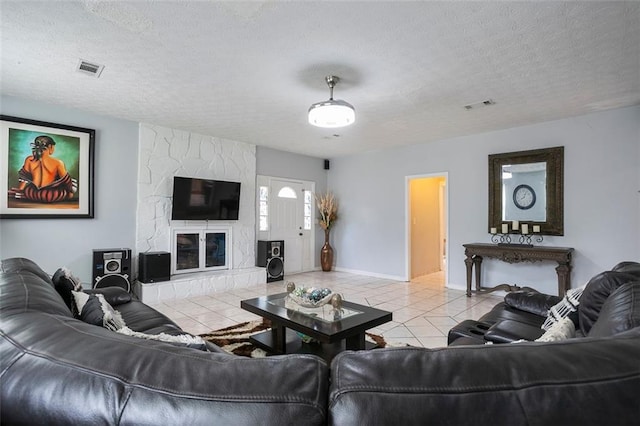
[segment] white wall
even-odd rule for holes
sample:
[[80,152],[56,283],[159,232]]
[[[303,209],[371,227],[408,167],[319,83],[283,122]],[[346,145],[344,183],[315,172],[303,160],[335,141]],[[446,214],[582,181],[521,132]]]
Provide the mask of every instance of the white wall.
[[[545,238],[545,245],[570,246],[576,249],[572,278],[574,287],[620,260],[640,260],[640,107],[632,107],[534,125],[414,146],[332,159],[329,172],[322,170],[322,160],[258,147],[256,158],[256,173],[315,181],[317,192],[328,187],[337,194],[340,204],[340,218],[331,234],[338,268],[402,278],[405,272],[405,176],[449,172],[449,252],[450,285],[462,287],[465,281],[463,242],[489,242],[487,231],[487,156],[491,154],[564,145],[565,149],[565,236]],[[4,219],[0,221],[0,258],[19,256],[32,258],[51,274],[60,266],[69,266],[84,282],[91,279],[91,250],[95,248],[124,247],[136,248],[136,184],[138,177],[138,123],[87,113],[83,111],[5,96],[0,97],[0,110],[2,114],[96,129],[95,184],[95,219]],[[534,285],[543,291],[556,292],[555,271],[550,263],[510,265],[495,261],[486,261],[483,266],[485,283],[515,282]]]
[[[488,212],[488,154],[561,146],[565,146],[565,206],[564,237],[547,237],[542,244],[575,248],[572,287],[578,286],[597,273],[623,260],[640,260],[640,193],[640,107],[631,107],[499,131],[333,159],[327,186],[335,192],[340,203],[340,220],[332,232],[337,268],[399,278],[405,278],[405,176],[449,172],[449,286],[464,287],[466,282],[463,243],[490,242],[487,232]],[[483,284],[514,283],[533,287],[551,293],[557,292],[556,274],[552,263],[512,264],[487,259],[483,264]]]
[[[171,227],[200,227],[205,230],[210,226],[223,225],[232,227],[232,238],[233,268],[246,268],[255,266],[255,188],[256,164],[255,145],[238,142],[147,124],[140,124],[140,142],[137,217],[136,252],[159,251],[171,251]],[[171,205],[174,176],[180,176],[241,182],[239,216],[237,221],[171,221]]]
[[92,277],[92,249],[125,247],[133,249],[135,244],[135,222],[136,188],[134,183],[137,175],[138,135],[138,123],[89,113],[79,110],[6,96],[1,96],[0,101],[0,112],[5,115],[82,127],[96,129],[95,160],[95,219],[0,219],[0,259],[14,257],[26,257],[34,260],[46,271],[52,274],[61,266],[66,266],[85,282],[90,282]]

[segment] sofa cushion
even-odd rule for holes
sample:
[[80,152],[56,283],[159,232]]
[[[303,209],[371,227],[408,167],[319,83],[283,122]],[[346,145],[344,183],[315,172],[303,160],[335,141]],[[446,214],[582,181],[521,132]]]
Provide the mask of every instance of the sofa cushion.
[[539,328],[543,323],[546,317],[538,315],[508,306],[505,302],[500,302],[493,307],[491,311],[481,316],[478,321],[485,323],[493,324],[501,320],[511,320],[532,325]]
[[121,314],[127,326],[135,331],[149,333],[155,329],[154,333],[161,332],[168,327],[177,329],[181,329],[176,323],[161,313],[149,306],[135,299],[128,303],[118,306],[118,310]]
[[128,303],[132,300],[132,295],[128,291],[121,287],[105,287],[101,288],[84,290],[85,293],[90,294],[102,294],[107,302],[112,306],[118,306],[123,304]]
[[75,316],[79,314],[76,310],[76,304],[72,292],[82,291],[82,285],[79,279],[73,275],[69,269],[65,267],[61,267],[55,272],[51,279],[57,292],[62,298],[67,306]]
[[515,292],[511,292],[505,295],[504,300],[507,305],[517,309],[545,317],[548,315],[549,309],[558,303],[562,300],[560,297],[532,291],[517,291]]
[[544,331],[538,326],[533,325],[511,320],[501,320],[489,328],[484,337],[487,341],[495,343],[509,343],[524,339],[525,340],[531,341],[535,340],[543,335]]
[[584,335],[588,335],[591,328],[598,319],[601,309],[608,297],[620,286],[628,282],[636,281],[637,277],[631,273],[612,271],[606,271],[595,276],[589,281],[581,298],[580,305],[578,309],[580,329]]
[[29,259],[16,257],[17,258],[13,258],[5,259],[0,262],[0,271],[5,272],[28,272],[36,275],[49,284],[53,287],[53,284],[50,275],[41,269],[36,263]]
[[51,283],[42,279],[39,275],[29,272],[0,272],[0,311],[3,319],[12,314],[30,311],[37,311],[49,314],[72,317],[72,313],[66,305]]
[[87,323],[104,327],[113,331],[120,329],[126,325],[120,313],[115,310],[104,298],[102,295],[89,295],[83,292],[76,292],[72,292],[76,305],[77,312],[80,312],[79,319]]
[[640,263],[633,261],[624,261],[615,265],[611,270],[616,272],[620,272],[629,273],[634,275],[640,279]]
[[614,335],[636,327],[640,327],[640,280],[624,284],[617,289],[611,294],[602,307],[598,319],[593,325],[589,332],[588,337],[602,337]]

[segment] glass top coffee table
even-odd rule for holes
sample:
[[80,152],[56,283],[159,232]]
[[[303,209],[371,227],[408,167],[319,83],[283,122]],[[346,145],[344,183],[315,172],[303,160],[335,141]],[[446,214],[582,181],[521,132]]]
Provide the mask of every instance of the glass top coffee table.
[[[304,308],[288,298],[288,293],[280,293],[241,301],[241,308],[271,321],[272,328],[249,338],[253,344],[271,353],[279,354],[296,353],[311,353],[319,355],[329,362],[338,353],[345,350],[362,350],[374,348],[375,344],[365,341],[365,331],[392,320],[392,313],[343,300],[342,308],[338,311],[330,304],[317,308]],[[308,336],[320,343],[303,344],[301,337],[298,333]]]

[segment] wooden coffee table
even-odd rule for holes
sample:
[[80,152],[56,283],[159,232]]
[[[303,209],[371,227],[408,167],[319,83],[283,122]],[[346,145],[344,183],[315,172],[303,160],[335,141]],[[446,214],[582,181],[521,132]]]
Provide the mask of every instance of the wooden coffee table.
[[[270,320],[272,324],[271,329],[253,336],[250,339],[253,344],[271,353],[279,354],[296,353],[312,353],[320,356],[329,362],[338,353],[345,350],[362,350],[374,348],[375,344],[365,341],[365,334],[367,330],[392,320],[393,313],[346,301],[343,302],[342,310],[337,312],[329,303],[319,308],[303,308],[287,298],[287,292],[241,301],[241,308]],[[299,332],[319,342],[304,344]]]

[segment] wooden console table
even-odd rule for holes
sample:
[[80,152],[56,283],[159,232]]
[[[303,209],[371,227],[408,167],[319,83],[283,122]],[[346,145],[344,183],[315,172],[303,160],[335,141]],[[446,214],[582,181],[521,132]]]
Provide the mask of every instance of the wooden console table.
[[484,257],[496,259],[509,263],[548,261],[554,261],[558,263],[556,270],[558,282],[558,295],[563,296],[570,287],[570,279],[571,263],[573,248],[561,247],[537,246],[529,247],[517,244],[504,245],[484,243],[464,244],[466,259],[467,297],[472,295],[472,277],[474,265],[476,267],[475,274],[475,293],[486,293],[498,290],[514,291],[522,288],[516,285],[502,284],[489,288],[482,288],[481,283],[481,265]]

